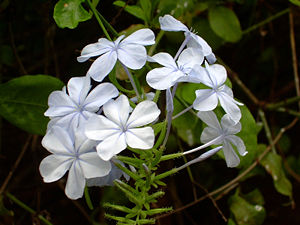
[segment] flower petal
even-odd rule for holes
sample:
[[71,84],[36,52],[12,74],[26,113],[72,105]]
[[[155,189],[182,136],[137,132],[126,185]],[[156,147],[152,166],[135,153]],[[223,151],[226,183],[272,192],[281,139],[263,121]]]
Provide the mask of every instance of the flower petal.
[[224,110],[231,118],[235,123],[239,122],[239,121],[241,118],[241,112],[239,108],[235,103],[234,99],[224,92],[218,92],[218,97],[220,101],[220,103]]
[[89,111],[94,112],[98,111],[100,107],[110,100],[111,99],[118,96],[119,92],[115,86],[113,84],[109,83],[101,83],[92,90],[89,94],[84,102],[84,108]]
[[143,126],[152,122],[156,120],[160,113],[160,111],[157,106],[155,102],[147,100],[145,100],[137,105],[130,116],[127,122],[126,127],[131,128]]
[[238,156],[234,150],[229,142],[225,141],[223,144],[223,150],[227,166],[228,167],[235,167],[239,165],[240,161],[239,157]]
[[58,155],[52,154],[43,159],[40,164],[39,169],[40,172],[43,179],[45,183],[53,182],[59,180],[66,172],[70,168],[73,161],[73,159],[69,156]]
[[177,62],[179,67],[180,66],[186,68],[191,68],[196,64],[200,65],[203,63],[204,57],[204,56],[201,50],[199,49],[192,48],[188,48],[184,50],[183,50],[181,54],[180,54]]
[[125,127],[129,114],[130,107],[128,98],[124,95],[121,95],[115,100],[110,101],[103,106],[103,111],[106,117],[115,123],[120,127]]
[[126,135],[126,141],[129,146],[133,148],[142,149],[149,149],[153,147],[155,137],[153,129],[150,127],[145,127],[143,128],[132,128],[127,130]]
[[110,160],[111,158],[119,153],[125,149],[126,149],[127,145],[126,142],[125,135],[123,132],[122,134],[118,133],[117,134],[111,135],[111,136],[107,138],[99,144],[98,144],[97,148],[97,152],[101,159],[102,159],[106,161]]
[[81,56],[77,57],[77,61],[79,62],[83,62],[87,61],[90,57],[101,55],[111,50],[114,46],[112,42],[104,38],[100,38],[97,43],[93,43],[86,46],[85,46],[81,52]]
[[152,30],[148,29],[149,28],[145,28],[136,31],[124,39],[121,43],[124,44],[135,44],[147,46],[148,45],[153,45],[155,42],[155,36]]
[[173,70],[177,70],[178,68],[176,63],[171,55],[167,53],[161,52],[162,53],[158,53],[148,58],[152,59],[151,60],[151,62],[154,62],[159,63],[159,64],[169,68],[172,68]]
[[178,20],[173,17],[174,16],[168,15],[164,15],[163,17],[159,17],[159,21],[161,29],[161,30],[168,31],[189,31],[187,27],[182,23]]
[[229,114],[225,114],[222,118],[221,120],[221,124],[222,128],[225,132],[226,129],[226,134],[228,134],[230,135],[239,133],[241,130],[241,124],[240,122],[236,123],[237,122],[233,121]]
[[211,48],[205,40],[199,36],[195,34],[188,31],[186,33],[185,31],[185,36],[191,35],[192,38],[191,39],[187,44],[188,47],[197,48],[201,48],[203,52],[204,56],[207,56],[212,54],[212,50]]
[[170,68],[164,67],[160,68],[156,68],[148,72],[146,78],[147,83],[153,88],[159,90],[164,90],[169,88],[175,84],[178,79],[184,76],[186,76],[180,71],[174,72],[174,70]]
[[218,99],[217,95],[214,90],[210,89],[199,89],[201,90],[196,90],[196,98],[194,102],[193,103],[193,108],[200,111],[210,111],[216,108],[218,104]]
[[214,86],[212,87],[218,87],[222,85],[225,82],[227,78],[227,74],[226,70],[223,66],[218,64],[208,65],[208,64],[205,60],[206,70],[208,71],[210,78],[212,81]]
[[78,161],[74,161],[69,171],[68,177],[65,189],[65,193],[67,196],[69,198],[74,200],[82,197],[83,195],[85,185],[86,181],[79,164]]
[[201,111],[197,113],[197,116],[205,123],[210,127],[211,127],[217,130],[218,131],[220,131],[222,129],[220,125],[219,121],[216,115],[213,111],[210,111],[202,112]]
[[103,140],[117,133],[119,133],[121,132],[120,128],[117,124],[112,121],[101,115],[96,115],[91,117],[90,117],[86,124],[85,129],[85,134],[89,139],[96,140]]
[[63,116],[73,112],[76,111],[77,106],[76,105],[66,93],[62,91],[54,91],[49,95],[48,102],[49,107],[47,111],[43,114],[46,116],[50,117]]
[[240,137],[233,135],[229,135],[225,138],[227,139],[234,145],[236,146],[238,151],[241,156],[245,156],[248,152],[247,153],[245,145],[243,141]]
[[89,178],[102,177],[108,175],[111,169],[111,164],[109,161],[105,161],[100,158],[99,157],[96,151],[95,152],[91,152],[83,154],[82,153],[79,157],[80,160],[77,162],[79,162],[83,172],[85,178]]
[[69,95],[73,100],[75,102],[79,105],[82,105],[83,102],[87,96],[88,93],[91,87],[90,81],[90,77],[89,76],[86,76],[82,77],[74,77],[70,79],[67,86],[68,86],[68,91]]
[[49,152],[57,154],[70,155],[74,155],[74,150],[73,143],[74,143],[69,133],[62,128],[58,126],[53,126],[49,131],[44,137],[42,140],[42,146],[48,150]]
[[[221,135],[219,131],[219,130],[216,129],[211,127],[205,127],[202,133],[201,134],[200,141],[203,143],[207,143],[220,136]],[[222,141],[224,140],[221,140],[214,143],[216,145],[222,144]]]
[[99,82],[100,82],[110,73],[114,66],[117,60],[117,55],[116,51],[110,51],[106,53],[97,58],[93,63],[87,73],[87,74],[95,80]]
[[117,49],[118,58],[120,61],[122,63],[127,67],[135,70],[140,69],[145,65],[147,58],[147,54],[146,49],[144,46],[135,44],[123,44]]

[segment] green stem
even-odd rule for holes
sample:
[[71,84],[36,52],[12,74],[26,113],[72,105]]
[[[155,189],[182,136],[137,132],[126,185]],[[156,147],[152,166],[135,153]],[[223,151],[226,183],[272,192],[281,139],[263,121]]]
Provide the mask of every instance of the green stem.
[[108,40],[112,41],[112,40],[109,35],[100,18],[97,12],[97,10],[93,4],[92,4],[90,0],[87,0],[87,2],[98,22],[105,35]]
[[243,31],[243,34],[246,34],[266,24],[270,22],[275,19],[276,19],[285,14],[289,12],[291,10],[288,8],[284,10],[260,22],[250,27]]
[[164,32],[165,31],[161,30],[156,37],[156,39],[155,44],[151,46],[148,52],[148,55],[151,56],[156,49],[164,34]]
[[[25,210],[34,215],[36,215],[36,211],[31,208],[24,203],[18,199],[13,195],[7,192],[6,195],[9,199],[18,205]],[[37,217],[47,225],[52,225],[52,223],[46,219],[46,218],[41,215],[37,214]]]
[[294,116],[300,117],[300,112],[293,110],[281,107],[280,107],[277,109],[275,110],[279,112],[284,112]]
[[276,153],[276,150],[274,145],[273,142],[271,131],[267,122],[264,111],[260,109],[259,108],[258,112],[264,126],[264,131],[265,129],[266,136],[272,148],[272,152],[275,153]]
[[183,153],[175,153],[171,154],[163,155],[160,160],[160,161],[164,161],[172,159],[178,158],[183,156]]
[[111,26],[111,25],[101,14],[97,9],[97,12],[100,18],[103,22],[105,26],[109,29],[114,36],[117,37],[119,36],[118,32],[112,27],[114,26]]
[[289,98],[279,102],[275,103],[273,103],[267,104],[265,108],[269,110],[272,110],[280,108],[280,107],[288,105],[293,103],[298,102],[300,101],[300,96],[296,96],[296,97]]
[[86,202],[90,210],[93,210],[94,209],[89,193],[87,185],[84,190],[84,194]]

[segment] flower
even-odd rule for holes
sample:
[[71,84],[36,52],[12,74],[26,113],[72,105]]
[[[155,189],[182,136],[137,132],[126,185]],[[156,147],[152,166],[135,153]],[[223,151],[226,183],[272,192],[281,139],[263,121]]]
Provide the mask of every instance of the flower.
[[228,167],[236,167],[240,162],[239,158],[232,146],[235,145],[238,151],[241,156],[245,156],[247,153],[246,148],[242,139],[235,135],[236,134],[241,131],[241,123],[235,123],[228,114],[224,115],[221,120],[221,125],[219,122],[213,110],[208,112],[198,112],[198,117],[209,126],[203,129],[200,139],[202,143],[207,143],[215,139],[213,144],[218,145],[222,144],[226,163]]
[[185,37],[190,39],[187,44],[188,47],[199,48],[203,51],[203,53],[206,58],[211,64],[215,62],[216,60],[215,56],[212,52],[211,48],[204,39],[190,31],[187,26],[186,26],[178,20],[173,17],[170,15],[164,15],[163,17],[159,17],[160,26],[162,30],[169,31],[184,31]]
[[89,117],[97,112],[101,106],[111,99],[119,95],[119,93],[115,86],[109,83],[104,83],[100,84],[90,91],[91,88],[90,79],[89,77],[75,77],[68,80],[67,91],[65,86],[62,91],[55,91],[50,94],[48,101],[49,109],[45,112],[45,116],[52,118],[47,128],[51,128],[54,124],[59,125],[68,129],[71,127],[77,127],[88,119]]
[[53,126],[44,137],[42,141],[42,146],[52,153],[52,154],[43,159],[40,165],[39,169],[45,183],[57,181],[69,170],[65,191],[66,195],[71,199],[77,199],[82,197],[84,189],[86,183],[86,179],[97,177],[102,177],[108,175],[111,169],[111,165],[109,161],[105,161],[99,158],[95,149],[97,142],[87,139],[80,129],[75,131],[75,133],[69,132],[58,126]]
[[141,29],[133,33],[124,39],[125,35],[122,35],[114,41],[110,41],[104,38],[100,38],[97,43],[90,44],[84,47],[81,53],[81,56],[77,57],[78,62],[83,62],[89,59],[90,57],[99,56],[93,63],[87,73],[89,75],[95,80],[101,82],[111,71],[116,63],[117,59],[128,68],[136,70],[142,68],[145,64],[147,59],[147,55],[146,50],[144,46],[151,45],[155,43],[155,37],[153,32],[149,29],[145,28],[146,29]]
[[97,146],[98,155],[104,160],[110,160],[115,155],[126,149],[127,145],[133,148],[144,149],[149,149],[153,147],[155,135],[153,130],[150,126],[139,128],[152,122],[159,116],[160,112],[155,102],[146,100],[138,104],[129,117],[130,108],[128,98],[124,95],[120,95],[115,101],[111,100],[103,106],[103,111],[105,115],[97,115],[90,117],[86,124],[85,133],[89,139],[102,141]]
[[200,83],[199,76],[192,68],[197,64],[201,65],[204,59],[202,52],[192,48],[188,48],[183,50],[178,59],[176,63],[172,56],[167,53],[159,53],[149,58],[150,61],[159,63],[165,67],[156,68],[148,72],[146,78],[147,83],[153,88],[159,90],[164,90],[169,88],[178,82],[191,82]]
[[236,101],[233,97],[233,93],[231,89],[223,83],[226,81],[227,75],[226,70],[223,66],[218,64],[210,65],[205,61],[206,68],[199,66],[195,66],[195,70],[202,74],[200,78],[202,83],[211,88],[212,89],[201,89],[196,91],[196,98],[193,104],[194,109],[201,111],[211,111],[217,107],[219,101],[225,112],[230,116],[232,120],[236,123],[240,120],[241,116],[241,111],[237,105],[244,105]]

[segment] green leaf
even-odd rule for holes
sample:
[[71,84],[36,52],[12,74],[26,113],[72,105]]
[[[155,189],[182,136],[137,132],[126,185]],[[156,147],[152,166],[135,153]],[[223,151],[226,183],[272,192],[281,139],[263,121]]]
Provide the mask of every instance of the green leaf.
[[247,194],[243,195],[243,196],[245,199],[246,200],[250,203],[256,205],[254,204],[260,205],[264,205],[265,201],[264,203],[264,198],[262,194],[259,190],[260,189],[254,189],[254,190]]
[[85,10],[82,4],[85,0],[59,0],[61,1],[57,2],[54,8],[54,12],[53,16],[56,23],[60,28],[68,28],[73,29],[77,27],[79,22],[81,22],[89,20],[92,16],[89,12]]
[[145,18],[148,23],[151,19],[150,16],[151,18],[151,13],[152,7],[151,0],[140,0],[140,3],[141,7],[144,12]]
[[266,214],[265,210],[263,206],[258,204],[252,204],[247,201],[236,193],[236,194],[230,197],[229,202],[230,210],[233,214],[237,225],[258,225],[263,224]]
[[54,77],[45,75],[28,75],[13,79],[6,83],[0,85],[0,115],[11,123],[20,128],[30,133],[43,135],[45,134],[48,121],[48,118],[44,117],[44,113],[48,107],[47,103],[49,94],[53,91],[57,90],[62,88],[64,84],[58,79]]
[[291,3],[300,7],[300,0],[289,0]]
[[272,176],[275,188],[278,192],[282,194],[287,196],[292,197],[292,185],[290,181],[287,178],[282,167],[282,158],[278,155],[276,153],[270,152],[261,160],[261,163],[269,174]]
[[208,16],[210,25],[213,31],[219,36],[225,40],[229,42],[236,42],[240,40],[242,36],[242,32],[239,21],[235,13],[231,10],[225,7],[221,6],[217,6],[217,7],[210,8],[209,11]]
[[144,21],[146,21],[145,15],[143,10],[139,6],[133,5],[134,6],[126,5],[126,3],[122,1],[115,1],[113,4],[120,7],[124,7],[125,11],[138,18]]

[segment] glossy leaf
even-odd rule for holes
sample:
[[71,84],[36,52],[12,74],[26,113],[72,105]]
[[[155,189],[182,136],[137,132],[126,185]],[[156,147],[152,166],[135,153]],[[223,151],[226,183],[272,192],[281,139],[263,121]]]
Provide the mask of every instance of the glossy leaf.
[[272,176],[275,188],[278,192],[282,194],[287,196],[292,197],[292,185],[290,181],[287,178],[284,172],[282,165],[282,158],[278,155],[276,153],[270,152],[261,160],[261,163],[269,174]]
[[43,135],[45,133],[48,121],[44,114],[48,107],[48,97],[51,92],[62,88],[63,84],[60,80],[51,76],[43,75],[27,75],[13,79],[6,83],[0,85],[0,115],[11,123],[20,128],[30,133]]
[[242,36],[242,32],[239,21],[234,11],[222,6],[219,6],[211,8],[209,10],[208,16],[210,25],[212,29],[215,33],[226,41],[231,42],[236,42],[240,40]]
[[89,12],[85,10],[82,4],[85,0],[61,0],[56,3],[53,16],[56,23],[60,28],[68,28],[73,29],[77,27],[79,22],[82,22],[90,19],[93,16]]
[[135,5],[131,6],[132,5],[126,5],[126,2],[122,1],[115,1],[113,4],[120,7],[124,7],[125,11],[138,18],[144,21],[146,21],[146,18],[144,12],[140,7]]

